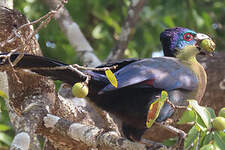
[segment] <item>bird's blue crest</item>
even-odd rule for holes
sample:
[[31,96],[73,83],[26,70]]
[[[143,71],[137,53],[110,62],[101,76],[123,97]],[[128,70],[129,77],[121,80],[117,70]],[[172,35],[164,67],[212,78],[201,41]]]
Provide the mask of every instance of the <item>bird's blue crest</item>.
[[[165,56],[174,57],[175,57],[175,55],[178,50],[182,50],[186,45],[195,45],[196,43],[196,42],[193,37],[197,34],[196,32],[189,29],[180,27],[175,27],[177,28],[173,28],[167,29],[160,34],[160,40],[162,44],[164,53]],[[185,35],[191,37],[190,39],[185,39]]]

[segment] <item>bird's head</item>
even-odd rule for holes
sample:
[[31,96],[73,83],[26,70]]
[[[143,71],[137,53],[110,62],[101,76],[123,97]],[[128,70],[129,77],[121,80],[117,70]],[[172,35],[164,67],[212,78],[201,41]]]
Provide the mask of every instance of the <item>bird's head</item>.
[[175,27],[177,28],[173,28],[167,29],[160,34],[160,40],[162,44],[163,47],[164,55],[170,57],[181,57],[183,58],[194,57],[198,54],[208,54],[212,53],[215,49],[215,44],[209,36],[205,34],[200,33],[196,33],[196,32],[189,29],[180,27]]

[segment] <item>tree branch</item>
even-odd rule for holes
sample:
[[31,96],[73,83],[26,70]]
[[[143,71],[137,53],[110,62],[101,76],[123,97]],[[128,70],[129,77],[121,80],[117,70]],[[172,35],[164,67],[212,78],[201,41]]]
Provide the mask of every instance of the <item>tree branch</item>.
[[[96,66],[101,64],[101,62],[94,53],[93,50],[93,49],[81,31],[77,23],[73,21],[71,16],[70,16],[68,11],[66,8],[62,8],[60,12],[55,16],[56,20],[58,23],[63,33],[65,33],[65,34],[71,45],[74,49],[81,57],[81,59],[80,59],[83,63],[84,64],[91,66]],[[60,3],[60,1],[54,0],[42,0],[42,2],[48,6],[51,10],[56,8]]]
[[146,1],[147,0],[130,0],[130,5],[128,9],[128,12],[127,17],[122,28],[122,30],[119,39],[116,43],[114,47],[107,58],[106,61],[111,61],[115,60],[120,59],[124,56],[124,52],[126,49],[128,45],[128,43],[132,38],[134,33],[133,31],[139,17],[139,13],[142,9],[143,8]]
[[9,149],[14,150],[28,150],[30,145],[30,138],[29,134],[26,133],[26,132],[23,132],[19,133],[15,136],[13,141],[11,145],[11,148]]
[[105,147],[116,150],[124,149],[129,150],[146,150],[150,147],[146,147],[146,145],[132,142],[124,138],[120,137],[119,137],[117,133],[112,131],[106,132],[94,126],[89,126],[78,123],[73,123],[50,114],[48,114],[44,119],[45,126],[54,130],[56,130],[62,134],[70,137],[76,141],[79,141],[85,143],[89,146],[94,148],[98,148]]
[[[20,97],[16,97],[18,94],[18,90],[15,90],[15,88],[18,84],[20,89],[19,93],[24,88],[23,84],[19,84],[12,74],[9,76],[9,71],[8,71],[6,76],[6,72],[1,73],[1,90],[4,91],[9,98],[9,100],[5,100],[9,111],[10,119],[14,127],[18,132],[25,131],[28,133],[26,137],[31,137],[24,140],[30,139],[30,141],[27,141],[27,144],[19,146],[20,142],[18,142],[18,138],[16,137],[21,137],[20,135],[16,136],[14,140],[14,145],[16,142],[16,145],[12,146],[11,149],[13,149],[16,147],[20,146],[25,148],[26,149],[28,144],[30,149],[39,150],[40,148],[40,144],[38,140],[37,139],[37,135],[33,132],[34,126],[30,126],[30,125],[27,121],[28,118],[24,119],[25,118],[15,113],[20,110],[18,108],[14,109],[16,105],[17,104],[13,103],[13,98],[17,100],[16,102],[18,105],[21,101]],[[1,42],[6,40],[11,35],[13,27],[18,25],[19,26],[24,23],[26,22],[26,18],[16,11],[14,11],[5,7],[0,7],[0,29],[1,31],[0,36]],[[0,51],[2,52],[13,49],[17,47],[21,44],[23,39],[17,39],[13,44],[15,45],[9,44],[7,44],[3,46],[0,46]],[[36,49],[34,46],[33,48],[34,52]],[[31,42],[34,39],[30,39]],[[14,90],[13,89],[12,87],[14,87]],[[19,94],[22,95],[22,93]],[[14,97],[11,96],[13,95]]]

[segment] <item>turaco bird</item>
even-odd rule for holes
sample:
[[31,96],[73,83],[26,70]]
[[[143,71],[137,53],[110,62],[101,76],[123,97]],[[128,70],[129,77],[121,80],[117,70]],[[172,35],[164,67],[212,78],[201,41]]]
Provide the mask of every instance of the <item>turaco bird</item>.
[[[98,106],[107,111],[113,114],[122,121],[122,129],[126,137],[132,137],[139,140],[142,134],[146,129],[146,121],[149,107],[157,98],[163,90],[167,91],[169,101],[175,105],[186,105],[186,99],[192,99],[201,100],[204,94],[207,82],[207,77],[204,68],[200,65],[196,59],[196,55],[205,53],[208,54],[215,50],[215,45],[210,37],[204,34],[198,33],[189,29],[180,27],[167,29],[160,34],[160,41],[161,41],[165,57],[138,59],[128,59],[102,65],[101,67],[117,65],[118,67],[113,71],[118,81],[118,88],[114,87],[108,79],[103,71],[84,71],[90,78],[88,85],[89,89],[88,98]],[[69,68],[65,68],[64,70],[47,70],[42,68],[49,68],[68,65],[58,61],[39,56],[25,54],[21,60],[15,65],[15,69],[29,69],[33,72],[59,80],[72,85],[77,82],[83,82],[87,79],[80,76]],[[164,121],[173,115],[174,109],[170,104],[165,103],[162,108],[156,121],[160,122]],[[206,39],[210,39],[211,43],[208,48],[201,42]],[[10,58],[12,62],[16,59],[19,54],[18,53],[12,54]],[[1,57],[1,65],[7,64],[7,61],[3,62]]]

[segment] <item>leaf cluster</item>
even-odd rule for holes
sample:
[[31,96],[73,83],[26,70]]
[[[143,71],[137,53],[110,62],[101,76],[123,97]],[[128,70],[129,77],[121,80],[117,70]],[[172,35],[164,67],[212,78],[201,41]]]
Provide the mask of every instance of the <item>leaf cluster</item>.
[[218,130],[214,126],[213,122],[216,117],[215,113],[213,109],[208,107],[199,106],[196,100],[188,100],[189,104],[188,108],[184,113],[182,117],[179,121],[178,124],[184,124],[189,123],[193,124],[193,126],[188,133],[185,142],[184,148],[193,150],[197,149],[204,150],[223,150],[225,147],[225,131]]

